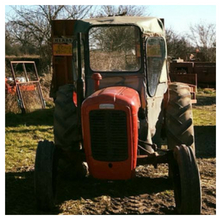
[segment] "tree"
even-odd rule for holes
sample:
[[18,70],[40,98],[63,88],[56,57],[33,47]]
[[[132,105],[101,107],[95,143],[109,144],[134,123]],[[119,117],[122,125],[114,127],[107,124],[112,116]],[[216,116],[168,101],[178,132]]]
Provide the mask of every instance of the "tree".
[[200,22],[200,23],[193,25],[190,26],[190,32],[187,36],[191,43],[193,47],[195,47],[200,54],[200,58],[201,57],[204,59],[200,61],[204,61],[215,62],[216,60],[216,26],[213,24],[207,24],[203,22]]
[[166,29],[166,36],[167,46],[168,56],[172,57],[173,58],[181,58],[185,60],[187,60],[189,48],[190,48],[190,45],[186,38],[187,37],[182,36],[177,33],[175,33],[171,28],[167,28],[169,29]]
[[148,12],[148,7],[143,5],[102,5],[98,10],[96,7],[97,13],[92,16],[95,17],[108,17],[115,16],[146,16],[148,15],[147,10]]
[[8,27],[9,27],[9,23],[6,23],[5,28],[5,51],[7,55],[18,55],[18,51],[16,45],[13,40],[11,36],[11,34]]
[[51,26],[52,20],[57,19],[82,19],[89,15],[88,14],[92,7],[88,5],[85,6],[81,5],[40,5],[36,6],[11,6],[14,12],[14,17],[9,17],[6,26],[7,31],[10,35],[11,42],[19,44],[21,48],[21,52],[25,53],[28,52],[27,48],[32,48],[32,52],[33,51],[40,55],[45,66],[50,63],[51,51]]

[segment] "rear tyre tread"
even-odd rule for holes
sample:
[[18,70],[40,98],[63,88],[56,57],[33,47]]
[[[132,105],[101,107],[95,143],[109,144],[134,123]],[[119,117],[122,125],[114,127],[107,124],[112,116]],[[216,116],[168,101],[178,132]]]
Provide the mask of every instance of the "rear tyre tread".
[[[75,144],[81,140],[81,134],[80,136],[77,120],[77,106],[74,104],[73,99],[73,92],[75,91],[75,87],[72,85],[67,85],[60,87],[57,93],[57,97],[55,102],[54,121],[54,130],[55,144],[65,149],[71,146],[78,146]],[[75,150],[79,150],[78,147],[77,149],[73,149]]]
[[192,109],[190,91],[188,86],[184,84],[178,83],[171,83],[169,86],[169,94],[170,94],[168,103],[166,111],[166,118],[165,116],[166,124],[166,131],[168,144],[168,148],[173,150],[175,146],[178,145],[184,144],[193,148],[194,148],[194,135],[193,122]]

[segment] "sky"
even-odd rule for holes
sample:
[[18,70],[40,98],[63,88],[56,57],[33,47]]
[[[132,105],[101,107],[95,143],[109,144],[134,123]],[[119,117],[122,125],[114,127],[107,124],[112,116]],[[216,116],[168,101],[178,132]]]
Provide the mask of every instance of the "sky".
[[216,24],[216,6],[214,5],[150,5],[149,8],[150,15],[165,19],[165,27],[171,28],[181,34],[184,33],[188,32],[189,30],[190,25],[192,25],[200,23],[205,23],[209,24],[211,23]]
[[[216,5],[177,5],[175,1],[174,0],[174,4],[164,5],[165,4],[159,5],[147,5],[147,14],[150,14],[150,16],[154,16],[165,19],[165,27],[171,28],[175,31],[181,34],[183,34],[189,31],[189,29],[190,25],[197,24],[201,22],[209,24],[211,23],[216,24]],[[8,5],[5,5],[5,16],[10,12],[12,11]],[[45,4],[53,4],[49,2],[51,1],[46,1],[42,3]],[[105,2],[107,4],[114,4],[114,1],[111,1],[111,3]],[[127,0],[125,4],[133,4],[128,1]],[[215,1],[210,0],[210,4]],[[83,0],[81,4],[86,4]],[[68,2],[65,1],[65,4],[68,4]],[[69,4],[74,3],[69,1]],[[57,2],[53,2],[54,5]],[[11,1],[9,0],[9,4],[10,4]],[[42,4],[38,2],[37,4]],[[157,4],[159,1],[157,0]],[[143,1],[141,1],[142,3],[143,5]],[[187,4],[187,1],[183,1],[186,2]],[[15,4],[17,4],[16,1]]]

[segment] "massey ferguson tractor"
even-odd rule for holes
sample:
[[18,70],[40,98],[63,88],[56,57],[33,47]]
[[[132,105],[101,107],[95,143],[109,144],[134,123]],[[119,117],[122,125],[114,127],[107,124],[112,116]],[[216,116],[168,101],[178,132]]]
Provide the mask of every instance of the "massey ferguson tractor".
[[46,140],[39,142],[36,154],[35,169],[35,189],[37,204],[41,210],[49,210],[53,208],[55,202],[54,198],[57,190],[56,183],[57,176],[63,176],[74,179],[89,175],[95,178],[110,180],[126,180],[135,177],[135,169],[138,165],[151,164],[155,166],[160,163],[169,163],[169,178],[172,178],[177,214],[201,214],[201,196],[200,177],[195,157],[195,144],[190,90],[188,85],[176,82],[170,82],[167,69],[167,51],[164,26],[162,20],[152,17],[109,17],[84,20],[53,20],[52,29],[53,61],[53,76],[51,88],[51,96],[55,99],[54,122],[54,143]]

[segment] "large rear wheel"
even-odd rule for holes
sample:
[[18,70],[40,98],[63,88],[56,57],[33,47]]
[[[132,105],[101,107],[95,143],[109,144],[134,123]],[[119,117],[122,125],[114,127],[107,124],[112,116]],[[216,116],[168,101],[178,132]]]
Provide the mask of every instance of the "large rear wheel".
[[74,85],[65,85],[60,87],[59,88],[56,98],[55,102],[54,119],[54,138],[55,144],[65,150],[79,150],[79,144],[81,137],[79,133],[77,114],[77,106],[74,104],[73,99],[73,93],[75,89]]
[[74,85],[65,85],[60,87],[57,93],[55,102],[54,121],[54,138],[55,144],[60,150],[61,148],[62,155],[59,161],[59,174],[66,179],[70,179],[81,178],[86,176],[88,171],[86,164],[83,163],[83,160],[80,155],[81,147],[80,143],[82,139],[80,129],[78,123],[77,107],[73,100],[73,93],[76,92]]
[[169,86],[169,99],[168,104],[166,110],[165,119],[166,117],[166,134],[167,138],[168,148],[172,150],[173,149],[177,146],[183,144],[187,146],[189,146],[195,151],[194,137],[193,116],[192,111],[191,96],[189,86],[185,84],[181,83],[171,83]]

